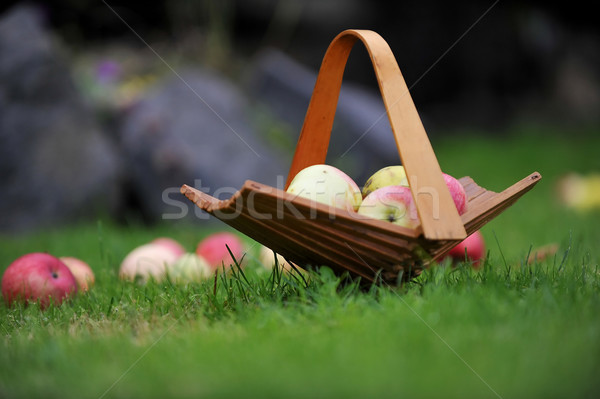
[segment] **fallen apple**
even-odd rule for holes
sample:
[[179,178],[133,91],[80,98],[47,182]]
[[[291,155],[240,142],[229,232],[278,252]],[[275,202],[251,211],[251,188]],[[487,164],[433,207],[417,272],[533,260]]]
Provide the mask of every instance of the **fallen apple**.
[[180,284],[185,284],[193,282],[199,282],[208,278],[213,275],[213,271],[205,259],[195,253],[185,253],[177,259],[173,266],[168,269],[169,278],[175,283]]
[[228,246],[235,259],[239,262],[244,252],[244,248],[243,244],[236,234],[226,232],[219,232],[210,235],[202,240],[198,245],[196,250],[196,254],[205,259],[210,267],[213,271],[220,268],[223,265],[228,266],[233,264],[233,260],[227,248]]
[[185,249],[180,243],[173,239],[168,237],[161,237],[154,239],[151,243],[159,245],[169,249],[178,257],[186,253]]
[[78,286],[79,290],[84,292],[88,291],[90,287],[94,285],[95,281],[95,277],[93,272],[89,265],[85,262],[77,258],[73,257],[60,257],[59,259],[67,266],[74,276]]
[[457,262],[466,261],[472,262],[473,267],[478,268],[482,259],[485,255],[485,243],[482,235],[480,231],[476,231],[454,247],[449,251],[446,257],[448,257]]
[[402,165],[395,165],[382,168],[368,178],[362,190],[363,199],[372,192],[382,187],[396,185],[408,186],[408,183],[405,170]]
[[358,212],[359,215],[371,218],[390,222],[403,227],[412,228],[416,228],[419,223],[410,188],[405,186],[395,185],[393,186],[386,186],[379,188],[372,192],[364,198]]
[[317,164],[306,168],[297,173],[290,183],[286,191],[297,196],[309,199],[332,207],[345,209],[349,211],[356,211],[360,206],[362,199],[362,195],[359,188],[356,184],[349,176],[339,169],[329,165]]
[[166,274],[167,268],[171,267],[178,258],[172,250],[161,245],[149,243],[138,247],[133,250],[125,257],[120,266],[119,277],[123,279],[133,281],[139,278],[143,284],[152,279],[156,281],[162,281]]
[[276,253],[271,249],[263,245],[260,250],[258,259],[261,265],[267,269],[272,269],[275,265],[275,256],[277,260],[278,267],[284,270],[292,270],[291,266],[285,259],[282,255]]
[[51,255],[43,253],[30,253],[15,260],[4,272],[1,289],[4,300],[10,305],[16,301],[29,302],[39,302],[41,308],[47,308],[50,304],[59,305],[68,297],[77,292],[77,284],[74,276],[67,266],[57,258]]

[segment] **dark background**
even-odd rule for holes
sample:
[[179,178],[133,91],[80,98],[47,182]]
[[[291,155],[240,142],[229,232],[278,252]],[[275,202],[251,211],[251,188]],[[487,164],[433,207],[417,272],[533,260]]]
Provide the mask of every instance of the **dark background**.
[[[327,45],[336,34],[347,28],[374,29],[386,39],[395,53],[408,85],[414,85],[412,95],[419,108],[442,126],[504,127],[512,121],[533,120],[554,123],[595,123],[598,119],[600,78],[600,37],[597,20],[589,2],[498,1],[479,22],[474,24],[495,2],[476,2],[353,0],[307,1],[243,0],[206,1],[166,1],[140,2],[109,0],[108,4],[148,43],[163,41],[181,43],[192,35],[209,40],[215,37],[226,50],[227,57],[240,61],[248,60],[264,46],[275,46],[309,67],[317,70]],[[73,51],[95,45],[101,46],[111,41],[127,42],[133,46],[144,46],[106,4],[98,0],[38,2],[49,25]],[[374,80],[367,57],[352,56],[347,71],[347,80],[372,85]],[[7,9],[17,2],[5,2],[1,9]],[[186,51],[194,52],[192,45]],[[471,27],[470,31],[455,43]]]
[[[481,2],[330,0],[230,0],[129,2],[113,0],[65,0],[41,2],[4,2],[0,8],[0,232],[23,231],[105,214],[122,221],[157,222],[184,204],[192,217],[191,205],[177,192],[182,183],[203,185],[211,195],[222,188],[221,197],[228,198],[247,178],[277,187],[277,179],[286,176],[322,57],[332,39],[345,28],[374,29],[388,42],[397,59],[430,139],[459,132],[498,136],[528,129],[559,134],[596,134],[600,122],[600,33],[595,12],[586,1],[563,3],[500,1]],[[377,169],[400,162],[385,114],[370,61],[362,46],[356,46],[349,59],[326,162],[338,167],[362,183]]]

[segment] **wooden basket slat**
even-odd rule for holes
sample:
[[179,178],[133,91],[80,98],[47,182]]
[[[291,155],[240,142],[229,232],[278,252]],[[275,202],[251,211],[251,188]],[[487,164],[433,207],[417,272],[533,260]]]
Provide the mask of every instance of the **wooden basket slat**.
[[[387,222],[361,219],[342,209],[331,209],[321,204],[315,204],[303,198],[297,198],[280,190],[254,182],[248,181],[241,190],[237,192],[228,200],[219,200],[185,185],[181,191],[197,205],[243,233],[252,237],[298,265],[328,265],[338,272],[346,271],[372,282],[378,275],[385,281],[394,283],[400,273],[404,279],[416,274],[433,259],[439,259],[459,241],[453,240],[429,240],[411,230],[408,236],[405,229]],[[540,178],[539,173],[533,173],[500,193],[486,190],[469,178],[460,178],[468,197],[468,211],[461,216],[468,235],[473,233],[499,214],[535,185]],[[281,201],[289,201],[295,212],[281,206]],[[257,215],[272,215],[271,219],[260,219]],[[252,201],[252,210],[248,205]]]
[[[365,227],[363,223],[357,222],[358,219],[351,219],[338,217],[332,220],[328,216],[316,211],[314,218],[302,219],[307,222],[310,228],[319,228],[325,230],[331,231],[331,225],[334,224],[336,233],[342,238],[345,237],[349,239],[353,237],[364,237],[367,242],[373,242],[377,245],[381,246],[393,251],[399,246],[406,248],[410,248],[414,244],[415,240],[408,240],[401,234],[397,232],[393,235],[389,233],[385,234],[377,230],[370,229],[369,226]],[[263,211],[268,211],[268,209],[259,208]]]
[[[393,270],[397,272],[398,262],[407,262],[413,255],[413,251],[397,242],[396,245],[388,246],[383,245],[379,239],[358,239],[356,234],[352,235],[340,228],[337,220],[333,224],[328,218],[318,217],[311,219],[286,218],[282,219],[274,218],[270,221],[271,225],[276,226],[276,231],[289,237],[304,238],[302,245],[308,246],[322,257],[331,252],[335,252],[339,262],[344,261],[347,269],[351,268],[356,274],[365,275],[361,270],[367,268],[371,274],[382,268],[388,271]],[[258,205],[255,197],[254,205],[259,213],[263,214],[271,212],[275,213],[275,206],[266,202]],[[383,243],[388,244],[389,238]],[[415,247],[414,242],[410,247]]]
[[[234,219],[227,219],[223,221],[242,232],[263,231],[263,234],[253,234],[256,239],[286,257],[300,264],[336,264],[342,261],[352,274],[368,277],[372,272],[363,270],[363,266],[355,256],[349,255],[347,250],[341,249],[335,239],[335,235],[322,237],[322,240],[316,240],[313,234],[308,235],[297,228],[299,222],[303,219],[287,218],[282,219],[262,220],[253,218],[248,212],[243,211]],[[227,204],[228,210],[233,214],[235,210],[233,205]],[[287,245],[283,248],[277,244],[281,241],[285,241]],[[307,248],[310,248],[310,258],[306,257]],[[269,209],[260,209],[261,213]],[[334,266],[334,270],[340,268]]]

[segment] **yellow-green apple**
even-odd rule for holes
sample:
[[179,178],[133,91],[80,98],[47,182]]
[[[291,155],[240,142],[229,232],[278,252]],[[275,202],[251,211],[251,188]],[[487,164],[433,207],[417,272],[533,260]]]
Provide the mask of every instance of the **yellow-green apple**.
[[568,207],[581,211],[591,210],[595,208],[600,208],[600,173],[595,173],[585,176],[570,172],[559,179],[557,183],[557,189],[558,199]]
[[291,266],[285,259],[282,255],[276,253],[271,249],[265,246],[262,246],[259,253],[259,261],[262,266],[268,269],[272,269],[275,265],[275,255],[277,258],[277,262],[280,268],[287,270],[292,270]]
[[359,215],[390,222],[403,227],[412,228],[416,228],[419,224],[416,208],[409,187],[398,185],[380,187],[372,192],[364,198],[358,212]]
[[218,232],[210,235],[199,242],[195,253],[207,261],[208,264],[213,271],[220,268],[223,265],[228,266],[233,264],[233,260],[227,248],[228,246],[235,259],[239,262],[244,252],[244,247],[237,235],[227,232]]
[[392,166],[385,167],[379,170],[368,179],[362,189],[362,196],[364,198],[372,192],[378,189],[386,186],[397,185],[408,186],[408,183],[405,170],[402,165],[394,165]]
[[205,259],[195,253],[185,253],[179,257],[172,267],[168,269],[169,278],[175,283],[182,284],[186,284],[192,282],[199,282],[209,277],[213,274],[213,270],[210,267]]
[[149,243],[140,246],[131,251],[124,259],[121,264],[119,274],[120,278],[127,280],[133,281],[139,278],[142,283],[146,283],[148,280],[153,279],[157,281],[162,281],[166,274],[167,268],[171,267],[178,258],[172,250],[161,245]]
[[472,262],[473,267],[478,268],[482,259],[485,255],[485,243],[482,235],[480,231],[476,231],[450,250],[446,256],[449,257],[454,261],[468,261]]
[[185,248],[177,241],[171,238],[167,237],[161,237],[154,239],[151,243],[163,246],[171,250],[177,257],[181,256],[186,253]]
[[362,195],[358,186],[348,175],[339,169],[329,165],[321,164],[317,164],[305,168],[298,172],[291,182],[287,189],[288,193],[333,207],[345,209],[349,211],[356,211],[360,206],[362,199]]
[[77,284],[74,276],[67,266],[57,258],[45,253],[32,253],[22,256],[15,260],[4,272],[1,289],[5,301],[10,305],[16,301],[21,301],[26,303],[39,301],[40,308],[47,308],[51,303],[57,305],[61,304],[63,300],[77,292]]
[[89,265],[85,262],[77,258],[73,257],[60,257],[59,259],[67,266],[72,273],[76,280],[79,290],[84,292],[88,291],[90,287],[94,285],[95,281],[95,277],[93,272]]

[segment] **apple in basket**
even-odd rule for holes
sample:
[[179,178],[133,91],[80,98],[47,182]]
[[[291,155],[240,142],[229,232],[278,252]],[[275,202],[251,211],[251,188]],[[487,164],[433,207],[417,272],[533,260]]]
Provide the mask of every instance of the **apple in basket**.
[[363,199],[372,192],[382,187],[395,185],[408,186],[408,183],[404,167],[401,165],[394,165],[392,166],[384,167],[372,175],[366,182],[362,190]]
[[66,298],[77,292],[77,283],[72,273],[64,263],[54,256],[43,253],[30,253],[17,259],[6,269],[2,278],[1,290],[5,301],[10,305],[16,301],[29,302],[39,301],[41,308],[46,308],[52,303],[58,306]]
[[410,228],[416,228],[419,224],[416,207],[409,187],[398,185],[392,185],[379,188],[373,191],[364,198],[358,212],[359,215],[369,217],[375,219],[387,221],[400,226]]
[[[405,181],[406,185],[402,184],[385,186],[376,189],[368,194],[363,200],[358,212],[359,215],[366,216],[380,220],[385,220],[404,227],[412,228],[416,228],[420,223],[415,203],[410,189],[407,185],[406,179],[398,179],[394,181]],[[467,205],[467,197],[464,189],[458,180],[447,174],[442,174],[460,216],[466,211]],[[371,180],[370,187],[376,187],[374,182],[381,184],[382,179],[379,178]],[[385,172],[383,169],[374,175]]]
[[316,164],[303,169],[297,173],[287,188],[287,192],[295,195],[301,197],[333,207],[345,209],[349,211],[354,211],[358,210],[362,200],[361,192],[358,186],[349,176],[339,169],[329,165],[321,164]]

